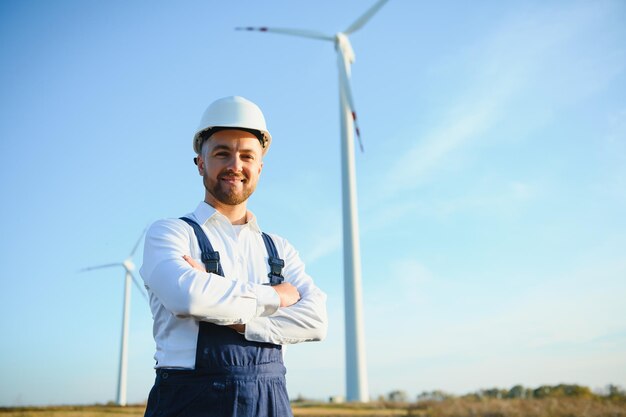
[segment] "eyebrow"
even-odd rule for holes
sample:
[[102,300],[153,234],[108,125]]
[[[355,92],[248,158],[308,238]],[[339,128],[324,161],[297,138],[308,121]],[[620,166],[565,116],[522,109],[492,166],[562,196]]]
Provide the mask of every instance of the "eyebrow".
[[230,151],[232,150],[231,147],[230,147],[226,145],[217,145],[211,149],[212,152],[218,150],[226,150]]
[[[219,144],[212,148],[211,152],[213,152],[223,150],[234,152],[233,148],[227,145],[221,144]],[[240,146],[238,152],[241,153],[256,153],[254,147],[252,147]]]

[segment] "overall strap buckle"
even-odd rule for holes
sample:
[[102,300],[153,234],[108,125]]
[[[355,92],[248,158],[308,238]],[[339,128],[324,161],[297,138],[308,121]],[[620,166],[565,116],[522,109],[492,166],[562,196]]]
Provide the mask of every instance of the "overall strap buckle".
[[192,227],[196,236],[201,252],[201,259],[206,268],[207,272],[224,276],[224,273],[220,263],[220,259],[219,252],[213,250],[213,248],[206,234],[198,223],[193,220],[186,217],[179,218],[184,221]]
[[266,249],[268,253],[268,263],[270,268],[270,272],[268,275],[269,281],[270,279],[269,285],[274,286],[280,284],[285,280],[282,274],[283,267],[285,266],[284,260],[279,257],[276,247],[273,241],[269,235],[265,233],[262,233],[263,238]]
[[205,252],[203,251],[201,255],[201,259],[205,266],[208,272],[216,274],[219,274],[220,260],[220,256],[218,251],[210,252]]
[[270,272],[268,276],[270,280],[270,285],[274,286],[279,284],[283,282],[284,278],[282,275],[282,270],[285,264],[284,260],[276,257],[271,256],[267,259],[270,267]]

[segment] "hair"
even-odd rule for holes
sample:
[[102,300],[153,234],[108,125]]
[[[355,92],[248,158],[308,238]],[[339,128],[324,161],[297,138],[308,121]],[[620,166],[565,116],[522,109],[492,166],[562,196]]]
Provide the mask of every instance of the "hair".
[[209,150],[208,141],[209,143],[209,138],[205,138],[202,143],[201,147],[201,151],[200,155],[201,155],[204,162],[206,163]]

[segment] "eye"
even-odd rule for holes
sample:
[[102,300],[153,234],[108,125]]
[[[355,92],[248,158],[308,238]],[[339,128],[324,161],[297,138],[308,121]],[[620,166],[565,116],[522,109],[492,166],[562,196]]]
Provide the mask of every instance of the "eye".
[[220,151],[215,153],[212,155],[216,158],[225,158],[229,156],[228,152],[224,151]]
[[257,158],[256,157],[254,153],[241,153],[240,156],[241,160],[243,160],[247,162],[253,161]]

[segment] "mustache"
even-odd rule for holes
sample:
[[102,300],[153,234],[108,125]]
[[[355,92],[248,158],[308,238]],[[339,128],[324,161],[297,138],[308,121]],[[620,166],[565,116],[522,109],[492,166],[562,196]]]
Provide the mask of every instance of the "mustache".
[[248,180],[248,177],[242,173],[233,171],[233,170],[228,169],[223,171],[217,176],[221,179],[224,178],[228,179],[243,180]]

